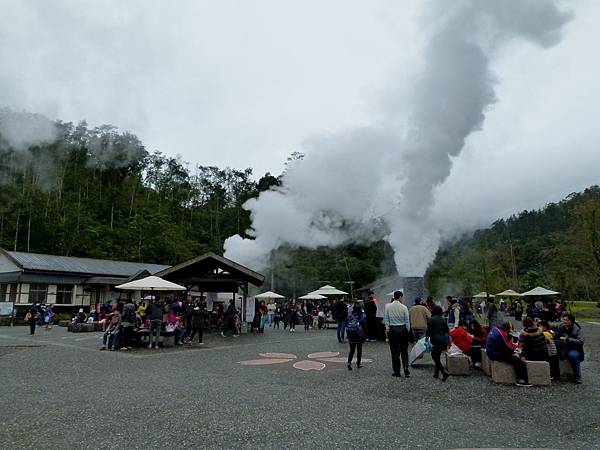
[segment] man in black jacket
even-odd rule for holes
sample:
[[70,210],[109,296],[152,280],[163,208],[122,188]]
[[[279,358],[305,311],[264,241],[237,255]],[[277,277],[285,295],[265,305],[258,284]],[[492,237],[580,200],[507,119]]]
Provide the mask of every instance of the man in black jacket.
[[584,360],[584,336],[582,328],[575,320],[575,316],[568,314],[562,317],[562,323],[557,330],[556,336],[566,347],[566,355],[572,367],[575,374],[575,379],[576,383],[582,383],[580,363]]
[[376,316],[377,312],[377,305],[375,302],[375,295],[373,291],[369,291],[367,300],[364,305],[366,320],[366,341],[369,342],[369,341],[373,342],[377,340],[377,320]]
[[348,314],[348,310],[346,305],[343,300],[339,300],[336,304],[334,309],[335,313],[335,318],[337,322],[337,337],[339,342],[341,343],[345,342],[345,330],[347,322]]

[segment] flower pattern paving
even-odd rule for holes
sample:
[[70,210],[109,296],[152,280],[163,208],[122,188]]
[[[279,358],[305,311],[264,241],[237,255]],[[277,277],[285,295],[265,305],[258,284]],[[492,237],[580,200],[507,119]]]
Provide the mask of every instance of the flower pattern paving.
[[[304,371],[321,371],[326,368],[326,363],[347,363],[347,358],[342,356],[337,352],[318,352],[307,354],[308,359],[298,361],[293,364],[293,368]],[[247,360],[238,362],[242,365],[249,366],[256,366],[280,364],[288,363],[297,359],[296,355],[289,353],[274,353],[269,352],[265,353],[259,353],[260,359]],[[361,363],[370,363],[373,359],[364,358]],[[356,363],[356,358],[352,361]]]

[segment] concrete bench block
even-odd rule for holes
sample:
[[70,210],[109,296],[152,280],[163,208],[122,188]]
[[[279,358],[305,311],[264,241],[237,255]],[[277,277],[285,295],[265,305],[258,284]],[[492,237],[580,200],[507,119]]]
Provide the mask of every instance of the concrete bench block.
[[526,361],[527,368],[528,380],[530,384],[535,385],[551,385],[550,370],[550,366],[548,362],[544,361]]
[[161,336],[163,348],[170,347],[174,347],[175,343],[174,345],[175,340],[174,336]]
[[450,355],[446,354],[446,364],[447,370],[450,375],[471,375],[471,370],[468,356],[462,354],[454,355]]
[[516,375],[514,369],[512,365],[507,363],[496,361],[492,361],[492,379],[495,383],[506,384],[512,384],[516,383]]
[[487,354],[484,348],[482,348],[481,351],[481,366],[484,373],[488,376],[492,376],[492,362],[487,355]]
[[61,320],[59,321],[58,322],[58,326],[63,327],[68,327],[71,322],[70,320]]
[[573,369],[569,361],[570,360],[564,359],[566,360],[559,360],[559,364],[560,376],[561,381],[570,381],[574,380],[575,376]]

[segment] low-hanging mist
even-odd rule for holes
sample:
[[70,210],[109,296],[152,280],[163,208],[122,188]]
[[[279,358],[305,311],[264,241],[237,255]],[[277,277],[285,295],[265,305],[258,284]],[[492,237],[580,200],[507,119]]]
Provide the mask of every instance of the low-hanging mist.
[[424,49],[406,83],[398,83],[381,101],[381,119],[374,125],[311,139],[304,147],[305,158],[289,163],[280,188],[262,193],[259,198],[248,201],[245,206],[251,213],[252,229],[247,231],[254,239],[244,239],[236,235],[225,242],[226,255],[243,263],[265,267],[272,251],[283,245],[313,248],[321,246],[339,246],[350,242],[386,239],[394,249],[396,268],[401,275],[421,276],[431,261],[446,230],[435,214],[435,190],[451,175],[452,159],[460,154],[468,137],[483,126],[486,112],[497,101],[495,91],[496,78],[491,68],[492,61],[505,44],[518,40],[530,42],[544,49],[559,43],[563,27],[570,19],[570,13],[561,11],[552,0],[511,0],[500,2],[427,2],[423,15]]

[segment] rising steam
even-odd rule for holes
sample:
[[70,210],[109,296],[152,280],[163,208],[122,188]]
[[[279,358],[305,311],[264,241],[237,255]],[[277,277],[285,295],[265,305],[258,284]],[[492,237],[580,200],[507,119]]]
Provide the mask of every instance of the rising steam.
[[434,256],[444,231],[443,224],[434,222],[432,213],[435,203],[434,192],[448,177],[452,168],[452,158],[460,154],[469,135],[482,127],[486,112],[495,102],[495,79],[489,64],[503,44],[517,39],[525,40],[546,48],[559,43],[564,25],[572,15],[560,11],[551,0],[506,0],[499,2],[464,1],[437,1],[429,3],[423,15],[426,38],[418,68],[407,88],[398,90],[409,94],[393,94],[382,102],[383,120],[376,126],[352,130],[337,135],[315,139],[306,145],[304,159],[289,165],[281,188],[262,193],[259,198],[248,201],[245,206],[251,213],[253,228],[247,232],[255,239],[230,238],[225,242],[226,255],[243,263],[260,267],[266,265],[271,251],[285,245],[310,247],[336,246],[353,241],[385,238],[394,249],[397,270],[402,275],[422,275]]

